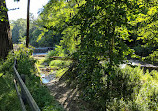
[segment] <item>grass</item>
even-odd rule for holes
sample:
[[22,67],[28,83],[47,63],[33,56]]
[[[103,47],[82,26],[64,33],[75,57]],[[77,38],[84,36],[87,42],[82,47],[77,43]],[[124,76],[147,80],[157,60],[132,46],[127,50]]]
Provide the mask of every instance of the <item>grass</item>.
[[52,60],[49,65],[50,66],[56,66],[61,67],[65,67],[70,65],[71,61],[67,60],[68,61],[60,60]]
[[[50,95],[49,90],[44,86],[40,84],[40,82],[39,78],[32,75],[30,80],[30,77],[27,77],[26,82],[27,80],[26,84],[30,92],[37,103],[41,110],[42,111],[64,111],[64,110],[54,98],[54,97]],[[13,80],[13,76],[7,73],[7,74],[1,77],[0,78],[0,90],[0,111],[21,111],[21,109],[18,97],[16,91],[14,87]]]
[[12,76],[7,73],[6,74],[6,75],[0,77],[0,90],[1,88],[0,93],[0,111],[21,111],[20,106],[19,100],[17,96],[16,91],[14,87],[13,80],[13,76]]
[[54,71],[56,71],[56,77],[60,78],[68,69],[69,65],[73,62],[69,60],[65,61],[61,60],[52,60],[49,65],[51,68],[58,69]]
[[0,73],[0,77],[4,76],[3,75],[3,73]]
[[[26,74],[26,83],[25,83],[30,92],[37,104],[41,110],[42,111],[64,111],[63,107],[58,103],[50,93],[46,86],[42,85],[41,85],[39,77],[35,76],[36,71],[32,70],[34,69],[34,64],[32,63],[34,60],[27,57],[29,56],[22,55],[25,57],[21,59],[19,59],[18,63],[22,63],[18,65],[25,66],[25,68],[19,66],[18,68],[20,68],[20,74]],[[14,57],[11,55],[10,54],[8,58],[4,63],[3,61],[3,65],[0,65],[0,103],[0,111],[21,111],[20,103],[15,89],[14,86],[13,79],[14,79],[13,75],[14,71],[13,71],[11,63],[12,61],[10,60]],[[30,107],[29,109],[27,104],[26,106],[27,110],[30,110]],[[5,72],[5,75],[2,74]],[[26,72],[26,70],[27,71],[27,75]],[[26,69],[30,69],[28,70]],[[28,71],[30,70],[30,72]],[[22,53],[23,55],[23,52]],[[30,61],[27,61],[28,60]],[[29,63],[31,64],[28,64]],[[8,70],[9,69],[11,70]]]
[[53,60],[48,62],[47,60],[47,63],[43,58],[41,60],[39,59],[36,64],[37,68],[39,71],[40,73],[39,66],[40,68],[44,68],[48,67],[44,65],[45,63],[45,61],[47,65],[48,64],[49,64],[48,68],[49,67],[53,70],[50,72],[56,71],[56,74],[55,74],[57,78],[59,78],[67,71],[69,66],[72,62],[71,60],[65,60],[67,61],[63,60]]
[[61,68],[63,69],[59,69],[56,73],[56,77],[60,78],[68,69],[69,68]]

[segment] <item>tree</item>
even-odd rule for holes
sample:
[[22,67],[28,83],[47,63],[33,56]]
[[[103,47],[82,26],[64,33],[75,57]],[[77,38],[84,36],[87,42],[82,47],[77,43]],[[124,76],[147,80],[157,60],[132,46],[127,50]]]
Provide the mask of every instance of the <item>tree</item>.
[[26,36],[26,26],[27,28],[26,23],[26,19],[21,19],[23,18],[19,19],[15,21],[14,20],[11,24],[12,28],[12,39],[13,43],[19,43],[19,39],[21,38],[25,38],[23,37]]
[[143,60],[147,60],[149,62],[154,63],[158,63],[158,44],[157,46],[158,42],[158,15],[157,17],[158,13],[158,1],[156,0],[151,0],[150,4],[145,4],[140,8],[145,9],[147,10],[143,10],[142,9],[141,14],[138,15],[135,21],[136,24],[139,25],[139,29],[137,31],[138,35],[137,40],[141,41],[142,43],[141,45],[142,49],[146,49],[142,51],[144,53],[141,55]]
[[4,58],[2,59],[6,58],[7,55],[10,50],[13,49],[12,40],[11,38],[10,27],[8,19],[6,4],[5,0],[0,0],[0,58]]
[[[131,55],[133,54],[133,50],[128,47],[127,40],[129,43],[132,41],[130,37],[132,36],[131,34],[134,28],[139,29],[132,23],[138,20],[142,20],[135,18],[140,16],[144,9],[146,9],[146,1],[138,0],[85,0],[84,4],[77,8],[77,11],[74,12],[72,18],[64,15],[70,15],[67,9],[69,10],[72,8],[67,8],[69,5],[63,0],[55,2],[54,7],[51,2],[51,10],[47,11],[48,16],[44,13],[46,28],[48,29],[52,28],[52,30],[62,30],[62,35],[63,37],[60,43],[64,50],[68,49],[67,45],[68,46],[73,46],[72,41],[75,39],[80,40],[79,44],[77,45],[78,49],[72,53],[75,61],[72,67],[69,68],[69,72],[65,73],[65,76],[77,83],[77,87],[82,90],[84,96],[86,100],[90,100],[94,102],[103,100],[102,109],[108,109],[108,105],[112,99],[111,98],[114,92],[113,88],[114,82],[113,80],[117,77],[116,75],[116,67],[125,60]],[[155,30],[153,34],[157,35],[157,27],[154,26]],[[122,95],[126,93],[122,90]],[[154,42],[158,39],[153,36],[155,40]],[[71,30],[76,28],[77,31]],[[103,81],[104,75],[106,80]],[[154,16],[157,15],[155,12]],[[48,13],[52,11],[53,9],[52,13]],[[70,40],[71,42],[66,42]],[[104,101],[106,104],[105,106]],[[145,20],[145,18],[142,19]],[[146,29],[143,30],[146,31]]]
[[[71,26],[69,27],[68,23],[73,17],[77,12],[78,11],[78,7],[84,4],[84,0],[50,0],[48,3],[41,12],[40,17],[38,20],[42,30],[43,30],[39,37],[39,39],[45,38],[48,32],[49,36],[49,37],[53,38],[53,45],[58,45],[59,41],[61,41],[60,42],[59,46],[57,46],[58,48],[63,49],[64,54],[65,55],[70,55],[76,51],[76,44],[77,46],[80,42],[79,38],[77,41],[75,38],[78,33],[78,27],[74,26],[76,27]],[[63,53],[61,54],[62,56],[63,54]],[[43,25],[43,29],[42,27]]]

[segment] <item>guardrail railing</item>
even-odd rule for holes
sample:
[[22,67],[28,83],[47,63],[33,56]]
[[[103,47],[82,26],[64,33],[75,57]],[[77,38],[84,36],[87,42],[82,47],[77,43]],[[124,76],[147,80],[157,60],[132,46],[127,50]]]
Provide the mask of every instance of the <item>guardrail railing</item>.
[[[22,111],[26,111],[25,105],[24,102],[26,101],[23,101],[23,98],[26,98],[27,102],[31,108],[32,110],[33,111],[40,111],[39,107],[38,106],[30,93],[24,82],[20,76],[16,68],[16,63],[17,63],[15,59],[13,68],[15,72],[15,77],[14,82],[16,91],[21,104]],[[18,82],[21,89],[21,95],[18,90],[17,84]]]

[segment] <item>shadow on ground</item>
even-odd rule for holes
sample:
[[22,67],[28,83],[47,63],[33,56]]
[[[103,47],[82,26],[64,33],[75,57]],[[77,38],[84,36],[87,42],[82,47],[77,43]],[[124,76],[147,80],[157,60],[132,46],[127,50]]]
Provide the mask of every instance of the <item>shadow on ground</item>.
[[55,80],[51,82],[47,84],[47,85],[51,92],[52,96],[54,96],[56,100],[60,102],[61,106],[62,104],[63,106],[64,107],[66,111],[94,111],[91,109],[87,108],[87,104],[83,101],[78,98],[79,94],[77,90],[78,89],[73,89],[62,80]]

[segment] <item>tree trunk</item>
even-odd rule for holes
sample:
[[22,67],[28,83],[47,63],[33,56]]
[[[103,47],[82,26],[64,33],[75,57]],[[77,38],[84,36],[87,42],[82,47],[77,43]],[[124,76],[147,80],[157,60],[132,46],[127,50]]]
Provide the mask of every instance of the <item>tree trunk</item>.
[[29,46],[29,16],[30,4],[30,0],[28,0],[27,11],[27,31],[26,44],[27,49]]
[[8,54],[8,53],[12,48],[13,50],[12,39],[10,31],[10,27],[8,17],[6,6],[6,4],[5,0],[0,0],[0,58],[1,58],[5,59]]

